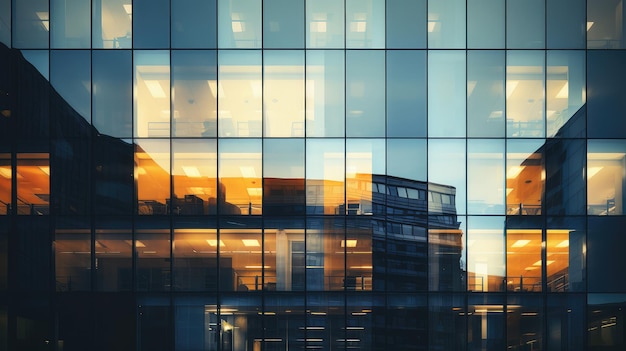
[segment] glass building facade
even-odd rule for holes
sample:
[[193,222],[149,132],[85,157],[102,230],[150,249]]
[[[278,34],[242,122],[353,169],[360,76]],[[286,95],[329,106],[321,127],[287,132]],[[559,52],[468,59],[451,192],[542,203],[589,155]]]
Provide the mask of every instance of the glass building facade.
[[619,0],[0,0],[0,350],[125,350],[236,351],[320,349],[325,350],[626,350],[626,168],[626,10]]

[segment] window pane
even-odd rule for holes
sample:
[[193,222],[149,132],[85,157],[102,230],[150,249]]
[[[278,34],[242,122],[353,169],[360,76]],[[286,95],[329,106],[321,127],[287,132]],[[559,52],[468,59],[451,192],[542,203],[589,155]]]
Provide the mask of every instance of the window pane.
[[134,51],[134,75],[135,79],[134,84],[134,135],[137,137],[166,137],[170,136],[170,54],[166,51]]
[[304,0],[265,0],[263,3],[263,46],[266,48],[304,48]]
[[404,178],[416,181],[426,181],[427,177],[426,148],[426,139],[387,139],[387,167],[386,171],[389,176]]
[[172,25],[171,32],[172,48],[216,48],[217,13],[216,0],[178,0],[171,2],[171,21]]
[[581,215],[585,213],[585,202],[584,198],[585,190],[585,183],[584,176],[580,176],[584,170],[586,158],[585,144],[584,140],[547,139],[545,146],[545,158],[546,188],[551,190],[546,192],[545,207],[548,215]]
[[244,215],[261,214],[262,210],[262,199],[263,191],[261,178],[263,174],[262,171],[262,145],[260,140],[252,139],[234,139],[230,140],[220,140],[219,145],[219,199],[223,198],[225,202],[219,210],[221,214],[240,214]]
[[340,137],[345,135],[345,71],[344,52],[336,50],[331,51],[313,50],[306,50],[306,136],[311,137]]
[[506,2],[498,0],[468,0],[467,5],[467,22],[467,44],[468,48],[505,48],[505,8]]
[[623,252],[623,248],[626,243],[626,237],[622,235],[622,229],[626,224],[625,218],[620,216],[614,217],[588,217],[588,224],[587,251],[588,277],[589,281],[587,287],[589,292],[626,292],[626,281],[619,279],[614,279],[616,272],[612,269],[607,269],[607,267],[623,267],[626,263],[626,258]]
[[261,15],[262,11],[261,6],[261,0],[218,0],[218,44],[220,48],[260,48],[262,40]]
[[49,32],[50,28],[49,5],[49,0],[13,0],[13,29],[12,33],[13,37],[13,48],[35,48],[44,49],[49,47]]
[[506,29],[507,37],[507,48],[523,49],[540,48],[545,48],[545,0],[508,0],[506,3],[507,19],[507,25]]
[[468,349],[473,350],[501,350],[505,349],[506,327],[506,315],[504,309],[504,296],[496,294],[470,294],[468,298]]
[[505,72],[504,68],[505,60],[505,56],[504,51],[469,51],[467,57],[467,111],[468,135],[478,137],[503,137],[505,134],[505,119],[504,115],[505,97]]
[[[11,154],[7,152],[0,152],[0,215],[6,215],[10,213],[11,209],[11,198],[12,180],[13,176],[12,169]],[[3,146],[2,151],[8,151]]]
[[32,152],[30,153],[21,153],[17,154],[17,197],[18,201],[17,206],[17,215],[46,215],[50,214],[50,177],[51,171],[50,164],[49,153],[39,152]]
[[[347,291],[371,291],[373,288],[373,279],[372,274],[373,268],[372,261],[373,257],[372,248],[372,241],[375,227],[371,219],[356,219],[353,217],[346,220],[346,235],[342,242],[333,242],[329,250],[345,251],[346,263],[346,275],[343,284],[343,288]],[[384,285],[378,285],[378,290],[384,290]],[[381,235],[382,231],[375,234]],[[346,186],[349,186],[349,181]],[[376,277],[384,279],[383,277]]]
[[346,214],[351,215],[373,215],[372,202],[372,185],[373,179],[385,174],[385,147],[384,140],[380,139],[367,140],[365,139],[351,139],[346,142],[346,199],[347,203]]
[[505,245],[504,226],[505,222],[504,217],[488,217],[470,216],[468,220],[467,243],[468,291],[481,292],[485,292],[504,291],[503,280],[505,276]]
[[429,201],[429,212],[449,216],[446,220],[451,224],[456,224],[456,220],[450,220],[454,215],[466,213],[466,144],[464,140],[430,139],[428,146],[428,170],[429,192],[433,194]]
[[159,218],[160,219],[147,222],[139,220],[135,220],[135,232],[134,241],[125,243],[132,246],[136,253],[136,289],[139,291],[169,291],[171,288],[171,239],[170,241],[171,234],[168,220]]
[[507,140],[506,178],[507,210],[507,215],[538,215],[542,214],[542,203],[545,178],[543,141],[540,139],[528,139],[524,140]]
[[468,141],[467,179],[468,187],[468,214],[504,214],[505,210],[504,202],[505,198],[505,175],[504,152],[505,145],[504,140],[490,140],[472,139]]
[[585,51],[559,51],[553,50],[547,52],[547,85],[546,89],[547,99],[546,109],[547,127],[547,136],[580,137],[585,136],[585,115],[583,107],[586,101]]
[[134,183],[135,177],[129,175],[134,175],[134,146],[131,141],[120,139],[114,139],[105,136],[96,138],[93,142],[94,172],[93,171],[94,183],[94,208],[96,214],[128,214],[133,212],[134,194]]
[[626,343],[623,337],[624,319],[625,321],[624,311],[626,311],[626,295],[622,294],[589,294],[587,298],[588,307],[587,308],[587,346],[589,350],[619,350],[625,347]]
[[425,136],[426,132],[426,51],[387,51],[386,61],[387,79],[387,136],[397,137],[410,136]]
[[346,48],[385,48],[385,0],[346,0]]
[[551,335],[549,336],[546,350],[565,351],[579,351],[588,350],[585,345],[585,336],[587,332],[586,317],[587,302],[585,294],[568,294],[567,296],[557,295],[548,295],[547,302],[547,335]]
[[264,260],[265,264],[264,275],[264,286],[266,291],[303,291],[305,288],[305,240],[304,219],[301,217],[292,217],[288,219],[277,219],[265,217],[264,242]]
[[223,240],[218,242],[217,237],[217,229],[213,228],[205,228],[208,226],[203,223],[193,223],[192,228],[186,228],[188,222],[178,224],[174,230],[173,268],[175,283],[175,289],[179,291],[217,291],[218,270],[217,249],[223,247]]
[[587,214],[592,215],[622,215],[625,213],[624,206],[626,198],[626,193],[623,189],[624,185],[624,170],[626,159],[626,142],[622,140],[589,140],[587,147],[587,167],[586,171],[587,187]]
[[54,245],[55,263],[55,270],[56,292],[87,291],[91,290],[91,232],[90,225],[88,221],[59,217],[56,224]]
[[[507,317],[506,321],[507,339],[507,349],[522,349],[526,348],[530,345],[540,344],[544,338],[544,325],[546,318],[544,311],[545,309],[544,301],[545,297],[527,294],[525,295],[509,295],[507,298]],[[533,346],[532,349],[543,349],[543,346]]]
[[93,124],[99,133],[116,137],[132,137],[132,57],[130,51],[101,51],[93,50],[92,55],[92,95],[92,102]]
[[[307,218],[306,244],[306,287],[307,291],[315,291],[344,290],[345,278],[345,252],[347,243],[346,238],[344,217],[337,217],[327,216],[317,218],[313,217]],[[342,241],[344,241],[344,247],[340,246]]]
[[543,241],[541,225],[544,221],[537,217],[533,218],[515,216],[507,218],[506,245],[507,250],[506,263],[506,277],[507,291],[512,292],[542,292],[542,287],[543,268],[554,262],[542,261],[542,251]]
[[426,8],[427,0],[386,0],[386,32],[387,36],[386,45],[387,48],[426,48]]
[[585,291],[586,287],[586,231],[584,217],[553,217],[548,219],[548,226],[546,235],[547,279],[547,290],[553,292],[562,292]]
[[462,0],[428,0],[428,48],[464,48],[466,43],[466,2]]
[[[585,49],[585,44],[586,25],[585,21],[586,13],[584,0],[546,0],[547,36],[547,47],[559,49]],[[591,1],[590,3],[599,3]]]
[[155,139],[141,139],[136,141],[135,152],[135,173],[137,190],[138,210],[138,214],[143,215],[163,215],[168,214],[168,209],[167,204],[170,200],[170,145],[169,140]]
[[626,73],[626,66],[622,63],[626,61],[626,52],[620,51],[592,51],[588,52],[587,72],[589,97],[588,102],[588,137],[599,138],[626,138],[626,120],[614,116],[626,116],[626,86],[623,77]]
[[132,0],[127,3],[123,3],[118,0],[93,0],[92,7],[92,44],[93,48],[132,48]]
[[428,136],[433,137],[441,136],[446,137],[464,136],[466,132],[466,86],[465,79],[461,78],[466,76],[466,55],[464,51],[430,51],[428,55]]
[[130,291],[133,289],[132,284],[132,224],[131,219],[120,216],[114,217],[96,217],[95,224],[95,241],[97,267],[96,274],[96,290],[101,291]]
[[[90,123],[91,119],[91,56],[88,50],[55,50],[50,53],[51,76],[50,80],[55,90],[61,95],[62,99],[71,105],[77,113]],[[60,124],[57,121],[56,125]]]
[[173,215],[193,215],[216,214],[218,197],[216,180],[217,176],[217,146],[215,140],[185,140],[178,139],[172,141],[173,152],[172,171],[174,186],[172,200],[167,199]]
[[307,37],[306,48],[344,48],[344,1],[328,0],[319,0],[317,1],[306,1],[306,15],[307,21],[306,25]]
[[217,137],[217,99],[220,89],[217,83],[216,51],[190,51],[176,50],[171,52],[172,67],[173,109],[174,113],[173,124],[173,135],[177,137]]
[[507,137],[543,137],[545,133],[545,96],[544,92],[545,74],[544,53],[539,51],[507,51],[507,66],[506,97],[507,111],[506,115],[507,125]]
[[[445,208],[439,211],[429,208],[428,237],[428,241],[429,291],[466,291],[466,271],[465,269],[466,255],[464,235],[466,232],[466,221],[464,216],[457,216],[450,210]],[[436,191],[436,187],[429,184],[430,191]],[[442,197],[451,195],[441,191]]]
[[257,291],[264,290],[263,277],[263,272],[266,267],[269,268],[269,265],[263,263],[262,255],[264,248],[260,229],[220,229],[219,236],[220,271],[227,274],[227,276],[233,280],[232,286],[228,286],[226,280],[222,281],[219,287],[221,291]]
[[264,90],[263,95],[265,116],[264,121],[264,137],[304,137],[304,52],[284,50],[278,51],[266,50],[263,58],[264,72]]
[[90,12],[91,10],[89,1],[69,0],[53,0],[50,2],[51,18],[53,24],[50,35],[51,47],[56,48],[90,48],[91,45],[90,40]]
[[385,67],[385,59],[384,52],[380,51],[355,51],[347,51],[346,58],[346,81],[347,89],[346,108],[347,112],[346,131],[347,136],[384,136],[385,126],[385,103],[384,99],[385,95],[385,73],[383,69],[372,70],[372,67]]
[[263,186],[264,188],[264,213],[267,215],[292,215],[305,213],[305,202],[304,139],[265,139],[263,148],[264,178]]
[[624,40],[624,16],[626,9],[623,5],[623,1],[618,0],[612,1],[587,1],[587,48],[592,49],[620,49],[626,47]]
[[219,136],[226,137],[260,137],[262,133],[262,72],[261,68],[262,60],[261,51],[227,51],[223,50],[218,52],[219,71],[218,94],[217,92],[219,109],[218,114]]
[[170,5],[168,0],[133,0],[133,10],[132,14],[133,30],[133,48],[168,48],[170,45]]
[[306,149],[306,168],[307,214],[340,214],[339,206],[344,204],[345,160],[344,148],[345,142],[341,139],[314,140],[308,139]]
[[11,26],[12,20],[11,22],[12,17],[11,8],[11,0],[0,0],[0,42],[6,45],[7,47],[11,47]]

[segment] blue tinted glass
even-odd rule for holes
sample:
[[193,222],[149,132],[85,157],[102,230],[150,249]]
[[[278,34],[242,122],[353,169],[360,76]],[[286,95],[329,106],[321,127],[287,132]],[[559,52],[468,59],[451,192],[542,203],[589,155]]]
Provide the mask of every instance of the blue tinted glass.
[[320,0],[316,1],[306,1],[306,17],[307,21],[306,26],[306,48],[341,48],[345,47],[344,38],[345,31],[344,24],[345,17],[344,12],[345,8],[344,1],[326,0]]
[[531,48],[541,48],[545,47],[545,0],[510,0],[506,2],[507,20],[507,26],[506,30],[507,36],[507,48],[518,48],[522,49]]
[[385,64],[385,56],[383,51],[359,51],[353,50],[346,53],[346,85],[347,90],[346,107],[346,136],[385,136],[385,104],[384,100],[385,78],[385,73],[382,68]]
[[344,136],[345,132],[345,60],[344,51],[338,50],[306,50],[306,132],[306,136],[332,136],[337,137]]
[[615,0],[613,1],[587,1],[587,48],[592,49],[618,49],[626,47],[624,40],[624,16],[626,9],[623,5],[623,1]]
[[485,137],[503,137],[505,134],[505,118],[504,114],[505,106],[505,56],[504,51],[468,51],[467,60],[467,112],[468,136]]
[[36,68],[45,78],[49,80],[49,52],[42,50],[22,50],[22,54],[26,60]]
[[261,15],[262,11],[261,4],[261,0],[218,0],[218,44],[220,48],[260,48],[262,41]]
[[466,76],[466,56],[464,51],[430,51],[428,54],[428,135],[445,137],[464,136],[466,132],[466,85],[464,77]]
[[133,0],[133,11],[132,15],[134,36],[133,43],[133,47],[138,48],[167,48],[170,44],[170,30],[169,26],[170,20],[170,9],[168,0]]
[[472,139],[468,141],[467,179],[468,189],[468,214],[504,214],[505,208],[504,204],[505,198],[505,177],[504,140],[500,139],[493,140],[487,139]]
[[267,48],[304,48],[304,0],[265,0],[263,3],[263,46]]
[[426,148],[426,139],[387,139],[387,175],[397,177],[404,178],[416,181],[425,181],[427,177]]
[[588,283],[588,292],[626,292],[626,281],[619,279],[610,279],[616,275],[616,268],[606,268],[609,267],[624,267],[626,264],[626,255],[623,254],[623,248],[626,244],[626,236],[622,235],[622,230],[626,225],[626,221],[624,217],[588,217],[588,224],[587,251]]
[[18,48],[48,48],[49,44],[50,16],[49,15],[49,4],[48,0],[13,0],[13,43],[13,47]]
[[[546,0],[547,36],[547,47],[559,49],[581,49],[585,48],[586,21],[585,0]],[[589,3],[598,3],[596,0]]]
[[172,40],[172,47],[177,48],[216,48],[216,42],[217,13],[216,0],[179,0],[171,2],[172,20],[171,34]]
[[552,50],[547,52],[547,78],[546,87],[547,99],[546,103],[547,137],[584,137],[586,125],[586,111],[585,107],[586,97],[586,88],[585,51]]
[[626,93],[625,82],[623,78],[626,73],[626,66],[622,63],[626,62],[626,52],[618,51],[589,51],[587,55],[588,118],[588,136],[596,138],[626,138],[626,119],[614,117],[626,115]]
[[346,48],[384,48],[385,44],[385,4],[384,0],[346,0]]
[[586,149],[584,140],[550,139],[545,143],[545,156],[546,188],[551,190],[545,194],[545,206],[548,215],[581,215],[585,213],[586,207],[584,196],[585,192],[585,181],[580,172],[584,169],[586,160]]
[[468,0],[467,5],[467,44],[468,48],[504,48],[505,42],[505,1],[497,0]]
[[464,48],[466,41],[466,2],[463,0],[429,0],[428,5],[428,48]]
[[464,140],[460,139],[429,139],[428,144],[428,172],[429,190],[433,195],[429,194],[429,209],[435,214],[442,212],[442,205],[446,214],[464,214],[466,210],[466,144]]
[[91,75],[90,71],[91,65],[91,58],[90,51],[86,50],[68,50],[66,51],[52,51],[50,59],[51,73],[50,81],[55,89],[61,96],[68,103],[87,121],[91,121],[91,108],[90,104],[91,88]]
[[387,136],[395,137],[416,136],[426,136],[426,51],[393,51],[389,50],[387,54],[387,59],[386,63],[387,71]]
[[91,37],[90,28],[90,12],[91,10],[89,1],[63,0],[52,0],[50,4],[52,26],[51,27],[51,47],[56,48],[89,48],[91,44],[90,41]]
[[[92,5],[92,44],[94,48],[132,48],[132,28],[133,8],[132,1],[128,1],[127,3],[123,3],[118,0],[93,0]],[[149,27],[152,24],[148,23]]]
[[128,137],[132,135],[132,57],[130,51],[93,51],[92,57],[93,63],[92,75],[93,87],[93,124],[99,133],[116,137]]
[[0,42],[5,44],[7,47],[11,47],[11,0],[0,0]]
[[507,137],[545,137],[545,53],[540,51],[518,51],[508,50],[506,60],[507,67],[506,94],[506,119]]
[[391,48],[426,48],[426,8],[427,0],[386,0],[386,35],[387,33],[386,47]]

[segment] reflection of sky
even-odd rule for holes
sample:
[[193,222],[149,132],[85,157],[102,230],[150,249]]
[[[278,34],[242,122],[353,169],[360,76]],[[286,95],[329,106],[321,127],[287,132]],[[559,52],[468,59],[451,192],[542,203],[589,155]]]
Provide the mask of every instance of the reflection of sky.
[[429,140],[428,153],[428,182],[456,187],[456,207],[457,213],[461,214],[466,213],[466,180],[465,173],[466,171],[465,140],[433,140]]

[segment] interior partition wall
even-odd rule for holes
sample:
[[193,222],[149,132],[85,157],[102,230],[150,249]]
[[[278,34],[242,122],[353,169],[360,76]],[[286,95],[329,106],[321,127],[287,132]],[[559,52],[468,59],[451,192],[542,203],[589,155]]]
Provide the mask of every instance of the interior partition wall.
[[350,350],[624,350],[626,291],[624,241],[626,188],[626,53],[623,0],[0,0],[0,349],[17,350]]

